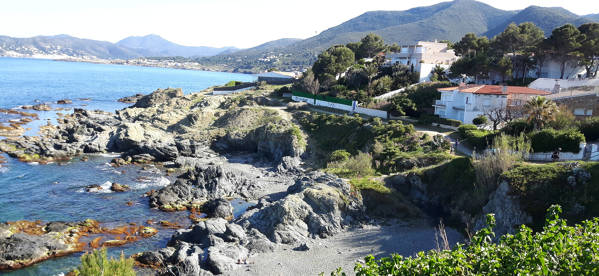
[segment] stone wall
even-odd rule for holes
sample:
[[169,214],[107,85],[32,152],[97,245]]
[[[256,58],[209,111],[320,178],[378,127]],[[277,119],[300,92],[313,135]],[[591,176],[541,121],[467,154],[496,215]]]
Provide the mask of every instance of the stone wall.
[[583,119],[592,116],[599,116],[599,96],[596,94],[589,95],[585,95],[568,97],[558,98],[553,100],[560,105],[566,105],[570,111],[571,110],[578,119]]

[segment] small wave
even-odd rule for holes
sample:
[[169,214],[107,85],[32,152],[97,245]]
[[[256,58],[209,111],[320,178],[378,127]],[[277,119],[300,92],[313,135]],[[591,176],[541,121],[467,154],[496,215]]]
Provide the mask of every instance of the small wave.
[[96,154],[92,154],[95,155],[103,157],[108,157],[113,158],[118,157],[121,155],[117,153],[98,153]]
[[4,173],[8,172],[8,168],[4,167],[0,167],[0,173]]
[[39,162],[29,162],[26,164],[30,165],[35,166],[39,165]]

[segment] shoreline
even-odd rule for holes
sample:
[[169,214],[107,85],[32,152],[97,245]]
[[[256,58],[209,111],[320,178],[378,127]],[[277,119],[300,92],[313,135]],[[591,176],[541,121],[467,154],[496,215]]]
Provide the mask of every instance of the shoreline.
[[[167,65],[161,64],[161,61],[155,61],[159,63],[137,63],[138,62],[147,61],[151,61],[151,60],[143,58],[123,60],[125,59],[116,59],[112,60],[108,59],[89,59],[69,57],[49,56],[12,56],[0,55],[1,58],[25,59],[59,61],[66,62],[75,62],[97,64],[116,65],[145,67],[160,68],[195,71],[212,72],[229,73],[251,75],[255,75],[259,73],[243,72],[235,72],[232,70],[223,70],[213,69],[200,64],[201,63],[189,62],[185,62],[190,64],[190,66]],[[134,61],[135,63],[129,63]],[[195,67],[196,64],[199,67]]]

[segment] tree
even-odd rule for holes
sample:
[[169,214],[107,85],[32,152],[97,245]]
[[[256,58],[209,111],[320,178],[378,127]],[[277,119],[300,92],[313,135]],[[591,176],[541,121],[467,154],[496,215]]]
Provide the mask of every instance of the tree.
[[303,77],[300,82],[302,89],[309,93],[313,95],[317,95],[319,91],[320,87],[319,81],[315,77],[314,73],[310,70],[309,70],[304,73]]
[[136,274],[133,268],[134,264],[134,260],[130,258],[125,259],[124,255],[122,252],[119,261],[112,258],[108,259],[106,249],[102,248],[101,250],[95,250],[91,253],[87,253],[81,256],[81,264],[77,269],[73,271],[73,275],[91,276],[114,275],[133,276]]
[[535,129],[540,129],[548,122],[552,121],[554,117],[557,110],[556,104],[552,101],[544,97],[540,96],[532,97],[524,106],[527,116],[527,121],[533,125]]
[[473,119],[473,124],[477,125],[478,126],[486,124],[488,120],[486,116],[482,115],[479,116]]
[[327,87],[333,84],[340,75],[340,74],[345,72],[355,61],[355,56],[352,50],[342,45],[338,45],[331,47],[319,55],[312,68],[313,73],[320,83],[325,85]]
[[344,79],[346,86],[352,89],[358,90],[364,87],[368,84],[368,78],[367,74],[363,65],[355,65],[350,68],[346,74]]
[[375,34],[371,33],[361,39],[359,47],[357,53],[357,59],[374,57],[378,53],[385,49],[385,45],[383,39],[379,36]]
[[373,78],[378,74],[378,67],[376,64],[372,63],[369,63],[365,65],[364,69],[366,74],[368,78],[368,90],[369,94],[372,94],[372,86],[371,88]]
[[484,116],[490,120],[492,124],[493,130],[497,130],[500,125],[509,123],[514,120],[518,118],[522,117],[523,114],[521,106],[508,106],[504,107],[500,107],[488,108],[484,110]]
[[402,87],[405,87],[418,82],[418,73],[411,71],[410,67],[402,64],[394,64],[391,68],[391,75],[393,82],[392,89],[398,89]]
[[503,57],[499,58],[498,60],[494,62],[493,67],[502,77],[502,82],[505,82],[507,76],[512,76],[512,71],[513,67],[512,60],[508,57]]
[[582,55],[581,64],[585,67],[586,71],[586,78],[592,78],[596,77],[599,69],[599,61],[596,59],[599,58],[599,23],[587,23],[582,25],[578,29],[584,37],[581,43],[580,51]]
[[436,65],[433,69],[431,73],[432,74],[431,79],[431,81],[435,82],[440,81],[446,81],[448,80],[447,75],[445,69],[439,65]]
[[417,108],[415,103],[404,94],[400,94],[400,95],[392,98],[391,101],[393,106],[393,110],[397,112],[400,116],[404,116],[408,114],[413,114],[416,112]]
[[580,53],[576,51],[582,46],[581,42],[584,38],[579,31],[574,25],[570,24],[566,24],[553,30],[551,35],[548,39],[548,44],[552,53],[557,57],[560,63],[560,78],[563,79],[567,62],[577,58]]
[[475,35],[477,34],[471,33],[467,33],[460,41],[453,45],[453,50],[454,48],[456,54],[462,56],[468,56],[472,57],[487,51],[489,47],[489,41],[487,37],[479,37]]
[[391,89],[393,82],[392,78],[389,76],[383,76],[373,81],[372,86],[373,91],[374,95],[380,95],[385,93],[391,90]]

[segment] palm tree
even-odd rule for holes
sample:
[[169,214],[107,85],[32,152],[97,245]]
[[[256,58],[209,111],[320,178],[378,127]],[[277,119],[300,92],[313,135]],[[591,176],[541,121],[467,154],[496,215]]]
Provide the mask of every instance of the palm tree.
[[535,129],[541,129],[545,122],[553,121],[557,109],[557,105],[553,101],[541,96],[537,96],[532,98],[526,103],[524,107],[528,116],[528,122],[532,123]]

